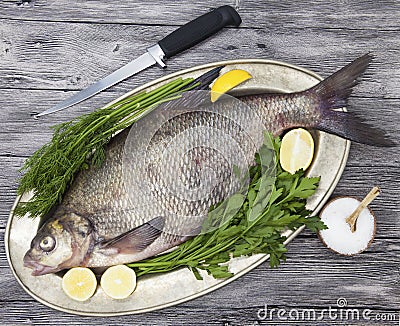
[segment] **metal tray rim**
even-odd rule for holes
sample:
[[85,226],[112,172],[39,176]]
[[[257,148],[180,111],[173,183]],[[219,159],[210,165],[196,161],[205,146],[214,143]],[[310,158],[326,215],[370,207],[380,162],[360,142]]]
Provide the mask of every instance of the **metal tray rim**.
[[[12,221],[15,217],[13,213],[16,206],[21,198],[21,196],[17,196],[10,212],[5,231],[5,247],[7,260],[13,275],[24,290],[37,301],[51,308],[67,313],[84,316],[96,316],[103,317],[145,313],[173,306],[199,297],[209,293],[230,283],[266,261],[270,255],[261,254],[259,259],[231,277],[200,292],[187,296],[175,301],[170,302],[160,305],[133,311],[105,312],[95,312],[79,311],[62,307],[49,302],[36,295],[22,282],[16,272],[11,260],[9,248],[9,238]],[[290,64],[274,60],[264,59],[241,59],[237,60],[229,60],[210,63],[196,66],[175,72],[149,82],[126,93],[105,105],[107,106],[120,100],[132,94],[178,76],[195,71],[223,65],[246,64],[260,63],[261,64],[272,64],[291,68],[298,71],[303,72],[319,80],[324,80],[321,76],[307,69]],[[346,140],[345,149],[340,163],[340,167],[333,181],[321,200],[313,211],[311,215],[316,215],[332,194],[344,170],[348,158],[351,142]],[[305,227],[303,226],[290,234],[285,243],[286,244],[292,241]]]

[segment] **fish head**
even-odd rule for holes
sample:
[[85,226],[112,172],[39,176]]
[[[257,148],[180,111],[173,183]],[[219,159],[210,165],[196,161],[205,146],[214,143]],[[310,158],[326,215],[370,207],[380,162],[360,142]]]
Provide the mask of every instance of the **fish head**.
[[78,266],[82,266],[88,258],[94,245],[94,231],[92,223],[86,218],[73,213],[63,213],[49,219],[38,231],[31,243],[31,247],[24,256],[24,266],[33,269],[32,275],[35,276],[58,272],[63,269]]

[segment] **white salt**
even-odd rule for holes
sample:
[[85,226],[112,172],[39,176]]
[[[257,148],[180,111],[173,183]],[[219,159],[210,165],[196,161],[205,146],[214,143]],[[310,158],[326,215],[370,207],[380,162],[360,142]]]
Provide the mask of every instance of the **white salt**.
[[346,255],[352,255],[360,252],[366,249],[369,245],[375,234],[375,218],[367,208],[362,211],[357,220],[355,233],[351,232],[350,225],[344,220],[353,213],[360,203],[356,198],[344,197],[332,201],[325,207],[321,215],[321,219],[328,227],[328,229],[320,231],[320,235],[327,246],[328,247],[337,252]]

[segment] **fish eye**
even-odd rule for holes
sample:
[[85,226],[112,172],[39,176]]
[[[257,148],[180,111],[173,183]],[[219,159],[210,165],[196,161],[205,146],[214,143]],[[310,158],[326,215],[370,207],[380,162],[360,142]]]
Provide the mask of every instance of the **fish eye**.
[[50,236],[45,236],[41,241],[39,245],[42,250],[48,252],[54,249],[56,243],[54,238]]

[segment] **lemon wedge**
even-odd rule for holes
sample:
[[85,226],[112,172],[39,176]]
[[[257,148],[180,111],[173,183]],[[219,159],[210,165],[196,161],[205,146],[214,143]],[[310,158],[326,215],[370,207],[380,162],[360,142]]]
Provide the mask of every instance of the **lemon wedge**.
[[252,77],[247,71],[239,69],[235,69],[227,72],[217,78],[211,88],[211,101],[214,102],[223,94],[224,94],[233,88],[244,82]]
[[100,283],[103,290],[107,295],[114,299],[124,299],[128,297],[132,293],[136,287],[136,275],[133,269],[130,268],[125,265],[118,265],[108,268],[102,275]]
[[312,161],[314,153],[314,142],[311,134],[307,130],[300,128],[294,129],[285,134],[282,140],[280,150],[280,163],[283,169],[288,172],[293,173],[300,169],[304,170],[308,168]]
[[88,268],[76,267],[69,270],[64,276],[62,280],[62,288],[67,295],[71,298],[78,301],[85,301],[89,299],[94,293],[97,287],[97,281],[94,273]]

